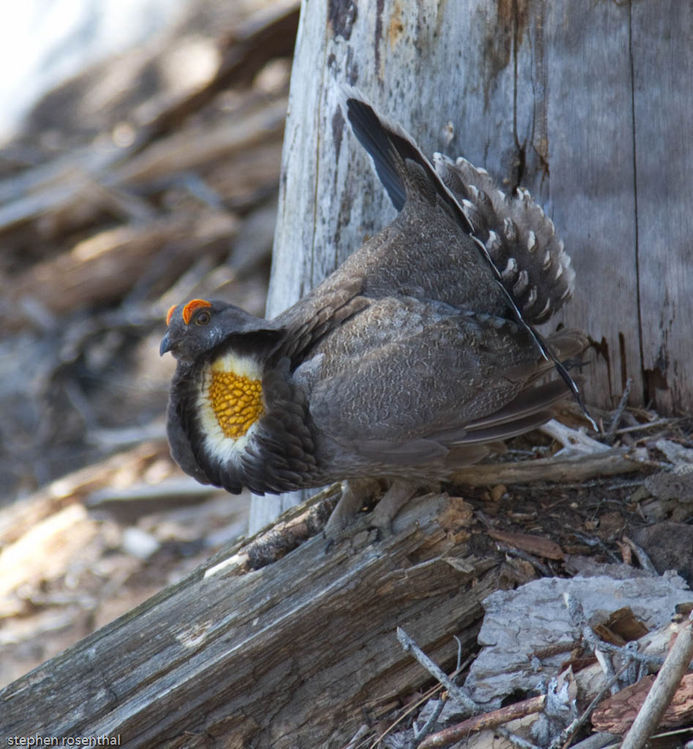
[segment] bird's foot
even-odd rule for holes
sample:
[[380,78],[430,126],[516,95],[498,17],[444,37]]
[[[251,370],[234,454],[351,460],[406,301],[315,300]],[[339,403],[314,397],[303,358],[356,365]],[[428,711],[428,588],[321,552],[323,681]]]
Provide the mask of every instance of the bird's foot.
[[[332,542],[336,541],[354,521],[357,514],[379,490],[379,481],[371,479],[356,479],[342,482],[342,495],[327,523],[324,531],[327,538]],[[378,503],[370,516],[368,525],[378,530],[381,536],[392,534],[392,521],[405,504],[409,501],[416,491],[416,485],[402,480],[394,480]]]
[[342,482],[342,494],[327,523],[324,530],[325,535],[332,541],[336,540],[348,526],[352,524],[356,515],[364,505],[367,499],[377,493],[379,486],[378,481],[373,479],[353,479]]
[[388,489],[373,511],[371,517],[371,525],[377,528],[382,535],[388,535],[392,533],[392,523],[395,517],[408,501],[412,498],[416,491],[417,485],[401,480],[395,480]]

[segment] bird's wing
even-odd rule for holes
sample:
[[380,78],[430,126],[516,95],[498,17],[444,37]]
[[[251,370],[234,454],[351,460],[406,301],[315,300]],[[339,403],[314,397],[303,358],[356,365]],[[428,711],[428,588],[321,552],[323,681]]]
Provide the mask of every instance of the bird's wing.
[[280,346],[275,351],[275,360],[288,359],[293,367],[297,366],[321,340],[344,322],[368,306],[369,302],[361,293],[363,286],[362,277],[358,274],[351,275],[340,272],[336,278],[331,277],[276,318],[274,322],[283,330],[284,335]]
[[[537,383],[539,377],[552,369],[552,364],[539,357],[528,336],[518,325],[504,320],[457,310],[442,304],[422,302],[416,299],[380,299],[336,330],[315,349],[322,359],[308,377],[310,415],[318,430],[340,444],[371,459],[411,461],[425,461],[439,456],[453,446],[470,445],[506,438],[526,431],[548,419],[550,406],[569,392],[563,382]],[[584,343],[564,333],[565,349],[580,350]]]
[[[429,249],[425,230],[430,222],[425,216],[425,207],[428,202],[448,215],[462,237],[466,237],[477,251],[475,259],[466,250],[458,259],[454,250],[447,253],[434,246],[434,256],[449,258],[448,265],[452,266],[461,259],[461,272],[455,285],[455,274],[443,274],[444,283],[431,284],[440,293],[428,295],[431,299],[441,299],[459,307],[515,318],[545,358],[550,358],[587,418],[597,428],[586,409],[579,388],[533,326],[539,322],[545,322],[572,292],[573,277],[569,259],[555,235],[553,224],[533,202],[526,191],[519,190],[515,200],[493,199],[483,190],[471,185],[467,191],[465,181],[474,171],[461,162],[454,168],[443,159],[438,159],[438,172],[402,129],[391,125],[377,114],[371,106],[357,97],[349,97],[346,104],[347,115],[358,138],[370,152],[378,172],[396,204],[405,198],[398,220],[409,223],[412,240],[408,246],[422,245]],[[473,220],[482,218],[488,223],[475,228]],[[442,239],[445,231],[441,228],[434,233],[433,238]],[[488,189],[490,180],[476,179]],[[460,241],[451,245],[464,249],[465,243]],[[421,278],[430,285],[425,271]],[[480,205],[473,204],[476,195]],[[491,274],[485,278],[482,269]]]

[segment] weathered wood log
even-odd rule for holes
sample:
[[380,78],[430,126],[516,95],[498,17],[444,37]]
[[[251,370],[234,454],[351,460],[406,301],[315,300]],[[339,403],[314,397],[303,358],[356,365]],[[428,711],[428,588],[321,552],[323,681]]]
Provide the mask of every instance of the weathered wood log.
[[[243,117],[226,120],[213,127],[183,129],[150,145],[147,149],[127,162],[110,179],[118,185],[135,186],[142,183],[168,178],[172,176],[230,159],[269,141],[281,139],[286,111],[286,104],[283,99],[276,102],[255,107]],[[252,179],[252,175],[240,174],[235,175],[241,179]]]
[[315,500],[309,509],[297,508],[284,529],[227,550],[185,579],[0,691],[0,720],[3,735],[118,736],[128,747],[209,746],[210,735],[227,747],[295,747],[338,746],[347,741],[365,720],[376,718],[431,678],[398,644],[394,630],[401,624],[444,669],[453,666],[458,648],[451,636],[458,635],[467,649],[474,641],[483,598],[499,586],[500,559],[473,553],[470,542],[471,507],[461,500],[431,494],[412,503],[395,521],[393,534],[378,541],[367,528],[367,517],[329,549],[321,532],[273,562],[288,537],[300,538],[325,519],[335,499],[328,495]]
[[637,453],[626,448],[616,448],[592,454],[566,457],[556,457],[518,462],[479,464],[463,468],[455,474],[455,481],[470,486],[484,486],[497,484],[528,483],[539,481],[569,482],[582,481],[598,476],[610,476],[642,471],[656,466],[644,454],[638,457]]
[[[126,224],[94,234],[63,253],[34,264],[13,278],[2,307],[8,327],[20,328],[32,321],[31,311],[22,304],[26,298],[50,315],[60,315],[91,305],[112,303],[142,282],[148,269],[155,268],[158,286],[170,286],[194,262],[202,257],[211,263],[215,256],[223,255],[238,230],[239,220],[225,205],[199,207],[164,216],[133,216],[141,204],[128,191],[134,188],[179,179],[182,174],[210,168],[222,161],[226,166],[208,180],[210,189],[224,195],[228,202],[266,190],[275,190],[278,179],[278,154],[286,105],[284,99],[268,105],[264,104],[236,122],[227,122],[203,132],[193,129],[165,138],[117,167],[110,163],[104,168],[97,148],[84,163],[84,172],[56,161],[57,175],[50,169],[46,180],[31,185],[31,190],[0,210],[0,233],[11,230],[17,222],[41,214],[44,225],[68,226],[113,209],[131,219]],[[228,176],[227,167],[236,160],[241,161],[233,177]],[[59,178],[59,188],[52,183]]]
[[75,503],[85,501],[93,492],[122,482],[124,476],[135,474],[168,453],[168,447],[163,440],[142,442],[131,449],[111,456],[102,462],[91,465],[62,477],[42,488],[24,500],[0,509],[0,547],[6,549],[18,540],[31,529],[61,510]]
[[[163,269],[162,274],[170,283],[200,255],[213,249],[214,244],[232,238],[239,224],[232,214],[208,212],[196,219],[187,213],[177,218],[169,217],[143,225],[131,224],[99,233],[77,244],[72,251],[36,264],[15,279],[7,294],[8,307],[7,322],[10,327],[19,327],[27,321],[26,311],[22,307],[22,299],[28,297],[49,313],[59,315],[90,305],[109,303],[121,298],[141,280],[144,271],[158,261]],[[159,256],[166,249],[165,260]]]
[[[180,174],[232,159],[264,144],[278,141],[281,137],[286,106],[283,99],[271,104],[260,106],[235,121],[226,121],[213,128],[189,128],[158,141],[142,152],[130,158],[128,150],[99,145],[74,151],[50,164],[39,167],[23,175],[10,191],[12,179],[0,183],[0,192],[12,196],[0,209],[0,232],[11,231],[17,224],[41,217],[45,221],[62,211],[84,212],[84,202],[113,207],[108,191],[127,189],[176,178]],[[252,165],[246,165],[247,173],[236,176],[257,190],[257,179],[253,178]]]

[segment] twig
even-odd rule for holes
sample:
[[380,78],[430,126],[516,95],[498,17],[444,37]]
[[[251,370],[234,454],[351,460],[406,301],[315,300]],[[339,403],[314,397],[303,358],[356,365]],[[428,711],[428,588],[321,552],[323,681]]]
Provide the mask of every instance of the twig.
[[624,647],[628,654],[627,668],[625,674],[625,683],[629,685],[635,684],[643,678],[647,674],[648,670],[646,663],[633,656],[638,656],[638,645],[637,641],[629,641]]
[[[423,694],[420,698],[407,705],[406,709],[371,743],[369,745],[370,749],[374,749],[379,746],[383,739],[390,733],[404,720],[410,715],[415,712],[424,704],[434,697],[435,694],[444,688],[442,684],[438,683]],[[455,679],[463,671],[468,667],[475,657],[474,655],[469,655],[464,662],[460,663],[461,653],[461,643],[455,635],[455,638],[458,642],[458,666],[455,671],[451,674],[450,678]]]
[[636,556],[641,567],[655,576],[659,576],[659,574],[651,560],[643,548],[634,543],[630,538],[623,536],[623,541],[632,549]]
[[621,738],[617,735],[604,732],[594,734],[572,746],[572,749],[602,749],[612,744],[617,746]]
[[590,717],[592,713],[598,705],[610,691],[621,675],[627,668],[628,664],[624,664],[604,685],[580,716],[571,722],[550,745],[549,749],[557,749],[560,747],[567,749],[572,738]]
[[605,438],[608,443],[611,444],[615,438],[616,430],[619,424],[630,394],[633,382],[632,378],[629,377],[626,382],[624,390],[618,405],[614,412],[611,422],[605,434]]
[[626,646],[620,646],[599,640],[599,648],[605,651],[617,654],[626,659],[631,659],[641,663],[648,664],[656,667],[660,667],[664,661],[663,657],[651,655],[644,653],[636,653],[626,649]]
[[610,447],[588,436],[584,431],[571,428],[554,419],[553,418],[540,427],[540,430],[562,444],[565,452],[564,454],[591,454],[607,452]]
[[438,701],[432,713],[420,731],[417,732],[414,727],[414,747],[419,747],[424,739],[429,735],[440,715],[447,700],[444,694]]
[[594,636],[594,640],[589,644],[593,647],[594,654],[606,677],[611,684],[610,690],[612,695],[616,694],[619,690],[619,687],[616,683],[617,680],[613,665],[610,658],[601,648],[596,642],[600,642],[596,635],[590,627],[586,627],[583,631],[586,632],[592,632]]
[[545,695],[535,697],[475,716],[464,721],[433,734],[420,744],[418,749],[434,749],[438,747],[444,747],[466,738],[469,734],[483,730],[497,727],[510,721],[540,712],[543,708],[545,703]]
[[509,555],[520,559],[527,562],[531,565],[544,577],[551,577],[552,573],[548,566],[539,561],[535,556],[513,546],[503,543],[497,542],[497,548],[501,551]]
[[626,427],[619,428],[614,431],[615,436],[640,431],[644,431],[662,426],[667,426],[672,425],[680,421],[680,418],[662,418],[649,422],[645,422]]
[[564,598],[571,620],[576,628],[579,629],[585,641],[594,652],[598,650],[617,654],[627,661],[631,660],[656,666],[660,666],[663,662],[662,657],[634,652],[625,646],[614,645],[600,639],[591,627],[587,623],[580,602],[569,594],[564,594]]
[[[570,594],[564,593],[564,600],[570,617],[575,627],[579,629],[585,643],[593,652],[607,679],[611,693],[614,694],[619,691],[617,684],[618,676],[615,672],[611,660],[606,653],[607,649],[603,647],[604,643],[587,622],[582,605],[579,600]],[[621,653],[623,649],[618,648],[618,652]]]
[[621,749],[639,749],[645,745],[651,735],[655,730],[690,664],[693,654],[693,612],[688,620],[681,629],[670,651],[632,725],[625,737]]
[[[684,726],[680,728],[666,731],[659,731],[650,738],[654,739],[671,739],[674,737],[679,737],[683,738],[686,737],[690,739],[693,727],[689,726]],[[684,749],[691,749],[691,741],[689,740]]]
[[456,675],[460,672],[462,664],[462,660],[463,648],[461,639],[457,635],[453,635],[457,645],[457,659],[455,673]]
[[421,650],[410,636],[401,627],[397,627],[397,638],[405,651],[410,652],[423,667],[443,685],[450,695],[466,709],[473,713],[479,712],[479,707],[468,695],[464,690],[452,682],[444,671]]
[[497,734],[502,736],[520,749],[541,749],[538,746],[514,734],[507,729],[499,727],[494,730]]
[[357,749],[361,744],[363,738],[369,734],[370,730],[366,724],[362,724],[354,735],[349,742],[349,743],[344,746],[343,749]]

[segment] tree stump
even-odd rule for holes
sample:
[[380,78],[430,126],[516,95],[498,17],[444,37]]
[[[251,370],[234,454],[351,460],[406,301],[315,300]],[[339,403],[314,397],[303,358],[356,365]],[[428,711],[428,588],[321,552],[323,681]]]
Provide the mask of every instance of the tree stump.
[[[412,0],[383,0],[374,6],[349,0],[303,3],[293,68],[268,313],[274,316],[319,282],[370,235],[388,224],[395,212],[339,108],[340,85],[356,86],[383,114],[404,126],[429,156],[436,150],[453,157],[460,155],[489,170],[508,191],[524,184],[552,218],[572,257],[577,276],[575,297],[560,315],[560,322],[586,330],[594,343],[590,362],[584,371],[587,402],[614,408],[630,378],[630,405],[651,405],[665,414],[689,410],[693,405],[693,340],[688,327],[693,315],[692,213],[688,202],[693,186],[693,144],[685,129],[693,114],[693,86],[689,72],[693,64],[693,7],[683,2],[574,3],[567,0],[465,0],[453,3],[423,3]],[[255,528],[272,517],[272,497],[254,509]]]

